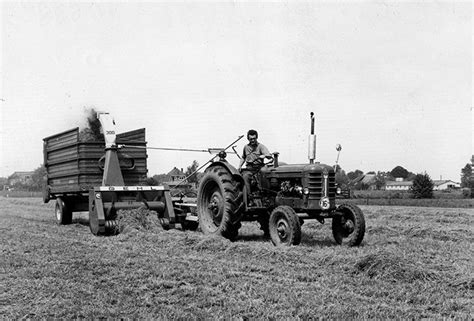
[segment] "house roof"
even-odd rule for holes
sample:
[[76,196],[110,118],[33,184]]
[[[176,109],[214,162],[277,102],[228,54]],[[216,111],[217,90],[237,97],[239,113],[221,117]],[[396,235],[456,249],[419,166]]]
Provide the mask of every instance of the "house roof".
[[178,168],[174,167],[167,175],[172,176],[181,176],[185,174],[180,170]]
[[411,181],[386,181],[386,186],[410,186],[414,183]]
[[30,175],[34,174],[34,171],[18,171],[14,172],[11,176],[23,176]]
[[352,180],[352,183],[356,183],[361,182],[364,184],[370,185],[375,183],[376,177],[376,175],[374,174],[363,174]]
[[458,183],[457,183],[451,180],[433,180],[434,187],[435,186],[439,186],[446,183],[451,182],[456,184],[460,184]]
[[363,183],[368,185],[373,184],[374,184],[376,179],[376,175],[374,174],[366,174],[361,181]]

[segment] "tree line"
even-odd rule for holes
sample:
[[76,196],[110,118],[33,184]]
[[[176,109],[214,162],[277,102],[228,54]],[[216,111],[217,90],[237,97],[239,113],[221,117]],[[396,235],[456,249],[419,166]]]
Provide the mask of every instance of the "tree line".
[[[421,182],[423,187],[432,181],[428,174],[416,174],[407,170],[401,166],[396,166],[390,171],[370,171],[366,173],[358,169],[346,173],[338,164],[336,167],[336,183],[343,188],[349,188],[357,190],[369,189],[369,185],[364,182],[360,179],[364,175],[374,175],[374,182],[376,189],[382,189],[385,185],[387,181],[392,181],[398,178],[402,178],[407,181],[413,181],[413,186]],[[32,191],[41,191],[46,184],[46,169],[44,165],[39,165],[33,172],[30,179],[26,181],[18,181],[13,184],[10,184],[13,175],[7,178],[0,176],[0,181],[1,185],[19,190]],[[199,168],[199,164],[195,159],[186,169],[184,172],[187,182],[197,184],[203,173],[197,171]],[[472,165],[468,162],[461,170],[461,188],[474,188],[474,180],[471,179],[472,171]],[[148,178],[149,183],[156,185],[166,183],[169,178],[168,174],[157,174]]]

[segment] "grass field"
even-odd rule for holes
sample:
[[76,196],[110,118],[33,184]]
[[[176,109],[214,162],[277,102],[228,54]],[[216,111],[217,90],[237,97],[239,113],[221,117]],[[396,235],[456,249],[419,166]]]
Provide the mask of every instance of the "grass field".
[[206,237],[199,232],[164,231],[157,227],[147,230],[135,230],[113,237],[95,237],[89,232],[86,213],[75,216],[71,225],[57,226],[53,216],[53,204],[42,204],[40,199],[26,198],[17,199],[0,197],[0,319],[40,318],[298,318],[318,317],[343,319],[362,318],[437,318],[454,317],[468,319],[474,318],[473,227],[474,210],[467,209],[361,206],[366,216],[367,232],[362,246],[355,248],[337,246],[332,238],[329,221],[324,225],[309,221],[304,224],[302,245],[290,248],[274,248],[254,223],[244,223],[238,241],[233,243],[221,238]]
[[437,198],[429,199],[399,199],[377,198],[350,198],[343,201],[353,204],[362,205],[372,205],[395,206],[433,207],[452,208],[474,208],[474,199],[435,199]]

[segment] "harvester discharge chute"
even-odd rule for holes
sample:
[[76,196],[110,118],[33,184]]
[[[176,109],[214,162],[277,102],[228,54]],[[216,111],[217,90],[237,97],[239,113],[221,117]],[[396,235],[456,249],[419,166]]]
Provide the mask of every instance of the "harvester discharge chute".
[[95,187],[89,191],[89,221],[91,232],[96,235],[105,234],[115,231],[117,227],[117,223],[115,219],[118,210],[126,210],[135,209],[145,206],[146,208],[157,212],[161,222],[166,227],[173,228],[176,221],[171,197],[169,189],[163,186],[125,186],[117,151],[115,123],[112,117],[107,113],[99,113],[97,116],[101,124],[105,140],[105,156],[102,186]]

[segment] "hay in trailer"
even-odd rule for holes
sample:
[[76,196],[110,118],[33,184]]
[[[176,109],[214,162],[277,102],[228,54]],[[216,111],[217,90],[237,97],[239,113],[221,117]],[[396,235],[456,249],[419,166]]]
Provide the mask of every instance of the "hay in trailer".
[[159,221],[158,215],[156,211],[150,210],[143,206],[137,209],[129,210],[118,210],[116,219],[117,223],[117,233],[127,233],[133,231],[140,231],[157,232],[164,231]]
[[87,107],[84,111],[86,118],[86,127],[82,128],[79,132],[79,141],[84,142],[90,142],[103,141],[104,139],[103,135],[101,132],[101,123],[97,117],[97,113],[94,108],[87,109]]

